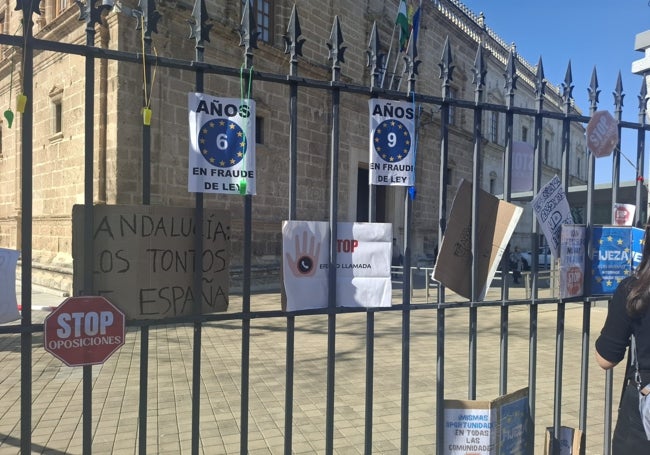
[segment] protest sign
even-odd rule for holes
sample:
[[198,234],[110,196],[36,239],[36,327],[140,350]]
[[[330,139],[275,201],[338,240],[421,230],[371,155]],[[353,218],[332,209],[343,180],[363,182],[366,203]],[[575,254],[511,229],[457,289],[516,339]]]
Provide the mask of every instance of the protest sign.
[[560,256],[561,226],[564,224],[573,224],[573,219],[565,192],[558,176],[556,174],[540,191],[534,198],[532,202],[534,212],[544,234],[552,254],[556,258]]
[[[92,264],[85,266],[93,272],[93,290],[83,291],[83,245],[84,205],[75,205],[73,209],[73,284],[76,295],[91,294],[106,297],[126,315],[127,319],[160,319],[193,314],[195,265],[196,250],[194,209],[163,206],[140,206],[100,205],[94,206],[93,247]],[[203,237],[201,257],[201,295],[196,297],[201,300],[201,313],[225,311],[228,306],[230,274],[230,213],[205,209],[203,213]]]
[[643,250],[644,230],[639,228],[612,226],[594,226],[592,230],[592,249],[593,253],[592,262],[591,294],[613,294],[621,281],[632,274],[633,270],[640,264]]
[[[391,279],[392,226],[390,223],[342,223],[337,223],[336,306],[359,307],[390,307],[392,290]],[[328,303],[328,279],[330,235],[328,222],[306,221],[284,221],[282,226],[283,240],[283,282],[286,295],[286,310],[291,311],[326,307]]]
[[560,273],[560,298],[566,298],[582,296],[584,292],[585,247],[585,238],[586,230],[585,226],[563,224],[561,232]]
[[[431,278],[440,282],[463,297],[471,298],[472,247],[471,242],[472,206],[472,184],[462,179],[457,191],[451,210],[448,224]],[[500,262],[502,256],[523,211],[521,207],[503,201],[480,189],[478,202],[480,209],[476,227],[477,237],[476,260],[478,264],[478,272],[475,289],[478,300],[483,300]]]
[[534,432],[529,407],[528,387],[490,401],[470,400],[444,400],[444,441],[443,454],[448,455],[484,455],[532,453],[532,437]]
[[188,191],[192,192],[252,195],[256,194],[255,141],[255,101],[250,99],[240,99],[220,98],[201,93],[188,93],[189,124],[189,144]]
[[16,287],[16,268],[18,259],[20,255],[18,251],[2,248],[0,248],[0,323],[7,323],[19,319],[20,315],[17,304]]
[[411,186],[415,184],[415,161],[416,131],[414,125],[415,112],[412,103],[381,99],[369,99],[370,119],[370,165],[370,183],[376,185]]
[[614,225],[619,226],[632,226],[633,224],[636,206],[632,204],[614,203],[613,208],[612,218],[614,221]]

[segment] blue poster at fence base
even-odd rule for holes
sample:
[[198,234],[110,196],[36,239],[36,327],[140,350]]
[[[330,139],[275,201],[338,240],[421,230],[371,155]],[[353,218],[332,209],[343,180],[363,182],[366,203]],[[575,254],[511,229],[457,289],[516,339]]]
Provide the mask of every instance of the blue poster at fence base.
[[630,227],[606,226],[595,226],[592,232],[592,244],[593,248],[591,290],[591,295],[604,294],[613,294],[620,282],[630,276],[641,260],[644,239],[643,238],[644,231],[638,228]]

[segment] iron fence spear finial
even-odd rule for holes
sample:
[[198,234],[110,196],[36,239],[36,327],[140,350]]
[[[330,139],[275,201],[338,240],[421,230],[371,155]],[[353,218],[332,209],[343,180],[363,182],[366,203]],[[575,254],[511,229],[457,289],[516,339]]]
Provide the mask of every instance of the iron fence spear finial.
[[[162,15],[156,10],[156,5],[155,0],[140,0],[138,5],[140,10],[142,13],[142,21],[144,24],[144,31],[145,39],[150,39],[152,33],[158,33],[157,26],[158,22]],[[137,27],[137,29],[143,28],[139,20]]]
[[452,55],[449,40],[449,36],[447,36],[445,41],[441,58],[440,62],[438,65],[440,69],[440,79],[442,79],[443,95],[444,99],[448,96],[451,82],[453,79],[453,70],[454,68]]
[[30,11],[39,15],[41,15],[40,4],[40,0],[17,0],[15,9],[16,11],[23,10],[26,3],[28,6]]
[[599,96],[600,92],[599,87],[596,68],[594,65],[591,78],[590,85],[588,89],[590,105],[590,109],[595,112],[597,105],[599,101]]
[[372,28],[367,51],[367,64],[371,69],[371,90],[372,90],[381,85],[381,69],[383,68],[385,55],[380,52],[381,47],[377,28],[377,24],[375,20]]
[[404,58],[405,63],[405,67],[404,71],[408,74],[408,85],[407,91],[411,92],[415,91],[413,87],[416,80],[416,76],[418,73],[418,68],[421,62],[417,57],[417,49],[416,44],[414,37],[414,30],[412,30],[411,35],[408,41],[406,52]]
[[565,106],[570,106],[572,98],[572,94],[573,88],[572,78],[571,61],[569,60],[567,68],[565,75],[565,78],[562,84],[563,91],[562,96]]
[[339,15],[335,16],[331,32],[327,45],[329,49],[328,59],[332,61],[333,80],[338,80],[338,76],[341,68],[340,63],[345,63],[344,55],[346,47],[342,45],[344,41],[341,29]]
[[298,62],[298,56],[302,56],[302,47],[306,39],[301,38],[302,34],[296,6],[294,3],[286,33],[283,37],[285,44],[285,54],[290,54],[290,66],[291,64],[290,74],[294,75],[296,71],[296,66]]
[[203,42],[210,42],[209,34],[213,25],[210,23],[210,19],[208,15],[205,0],[196,0],[194,4],[192,14],[191,13],[192,18],[188,20],[190,27],[190,34],[189,39],[193,38],[196,40],[197,46],[202,45]]
[[545,81],[544,73],[543,64],[541,56],[540,57],[537,66],[535,81],[535,95],[537,100],[540,101],[542,100],[545,93],[546,79]]
[[239,45],[244,47],[244,52],[247,59],[252,59],[253,55],[253,49],[258,49],[257,42],[259,34],[251,0],[247,0],[242,11],[242,17],[239,29],[240,39],[240,43]]
[[483,90],[485,83],[485,77],[487,72],[485,59],[484,58],[484,54],[483,47],[481,43],[479,43],[474,63],[473,72],[473,84],[475,85],[476,101],[479,102],[480,100],[480,96]]
[[622,112],[624,95],[621,74],[619,69],[616,85],[615,91],[613,92],[615,108],[616,112]]
[[505,83],[504,88],[508,97],[513,97],[516,89],[516,84],[518,77],[516,69],[516,57],[514,47],[509,50],[509,52],[504,75],[505,79]]
[[85,4],[79,0],[75,0],[75,4],[78,6],[80,15],[79,16],[79,21],[86,21],[87,27],[92,27],[96,24],[102,24],[103,22],[102,18],[104,11],[110,11],[112,8],[112,3],[104,1],[100,5],[96,6],[92,0],[87,0]]

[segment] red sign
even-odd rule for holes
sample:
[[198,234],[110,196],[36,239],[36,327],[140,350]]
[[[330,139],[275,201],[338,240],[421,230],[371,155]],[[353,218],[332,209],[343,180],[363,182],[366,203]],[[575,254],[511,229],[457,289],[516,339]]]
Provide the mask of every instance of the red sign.
[[586,132],[587,138],[587,146],[597,158],[608,156],[611,154],[618,141],[618,129],[616,121],[608,111],[596,111],[588,124]]
[[100,364],[107,360],[112,354],[124,344],[125,332],[125,316],[120,310],[103,297],[94,296],[70,297],[46,317],[44,324],[44,338],[45,350],[51,353],[69,366],[74,366]]

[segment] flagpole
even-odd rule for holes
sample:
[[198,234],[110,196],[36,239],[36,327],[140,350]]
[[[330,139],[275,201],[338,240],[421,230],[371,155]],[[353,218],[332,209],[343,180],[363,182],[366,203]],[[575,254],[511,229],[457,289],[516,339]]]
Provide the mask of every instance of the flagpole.
[[384,63],[382,70],[382,74],[380,86],[383,89],[385,77],[389,62],[392,50],[393,43],[394,41],[395,31],[397,27],[397,23],[395,23],[394,26],[392,33],[389,47],[386,60]]

